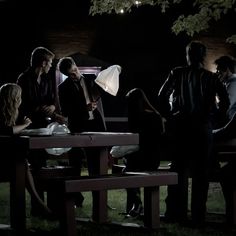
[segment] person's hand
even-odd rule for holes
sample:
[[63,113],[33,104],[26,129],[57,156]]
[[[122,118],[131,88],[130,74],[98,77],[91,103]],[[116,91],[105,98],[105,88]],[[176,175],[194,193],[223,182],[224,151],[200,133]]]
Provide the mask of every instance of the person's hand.
[[92,102],[88,104],[87,103],[87,107],[88,111],[92,111],[96,109],[97,107],[97,102]]
[[60,124],[66,124],[67,126],[67,118],[59,114],[55,113],[54,113],[53,117],[55,121],[59,123]]
[[24,127],[28,127],[32,122],[30,118],[26,117],[24,117],[23,124],[26,126]]
[[50,106],[45,105],[41,107],[41,111],[47,116],[52,116],[55,111],[55,109],[56,109],[54,105],[48,105]]

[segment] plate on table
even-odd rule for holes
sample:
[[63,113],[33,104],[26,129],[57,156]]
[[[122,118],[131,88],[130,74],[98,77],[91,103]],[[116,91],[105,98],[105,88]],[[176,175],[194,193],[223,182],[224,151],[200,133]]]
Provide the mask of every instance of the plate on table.
[[19,135],[34,136],[48,136],[52,135],[52,130],[48,128],[39,128],[37,129],[25,129],[20,132]]

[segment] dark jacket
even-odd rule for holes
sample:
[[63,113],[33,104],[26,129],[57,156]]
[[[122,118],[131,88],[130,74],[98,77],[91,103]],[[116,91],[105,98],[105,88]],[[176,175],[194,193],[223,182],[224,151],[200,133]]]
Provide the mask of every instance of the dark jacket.
[[161,138],[163,131],[162,117],[159,113],[150,103],[142,89],[136,88],[128,92],[128,94],[126,95],[128,107],[128,119],[129,131],[135,133],[139,133],[139,151],[127,156],[126,171],[151,171],[155,170],[159,167],[160,161],[160,154]]
[[[216,75],[209,71],[201,67],[185,66],[187,67],[179,67],[172,70],[164,84],[160,90],[159,95],[159,102],[162,107],[162,114],[164,114],[168,117],[169,116],[174,116],[180,119],[194,120],[198,123],[204,123],[210,121],[214,111],[216,107],[216,95],[219,99],[218,108],[225,114],[229,106],[229,99],[225,88],[216,76]],[[171,99],[171,102],[168,100]]]
[[98,103],[97,109],[94,110],[94,116],[96,123],[96,130],[90,126],[89,117],[88,113],[87,106],[83,90],[80,86],[76,86],[75,82],[71,78],[67,78],[58,86],[59,98],[60,106],[62,114],[66,117],[68,117],[68,127],[71,132],[96,131],[105,131],[105,123],[103,110],[102,103],[99,91],[97,86],[94,81],[94,78],[85,75],[84,81],[86,85],[89,94],[92,98],[93,101],[97,101]]
[[55,78],[51,77],[47,75],[42,76],[42,79],[40,85],[38,85],[37,80],[37,76],[31,67],[18,76],[17,83],[22,87],[22,103],[20,109],[20,114],[24,114],[24,116],[30,117],[33,125],[37,128],[41,127],[45,127],[47,124],[45,119],[45,115],[38,109],[44,105],[53,105],[58,108],[56,92]]

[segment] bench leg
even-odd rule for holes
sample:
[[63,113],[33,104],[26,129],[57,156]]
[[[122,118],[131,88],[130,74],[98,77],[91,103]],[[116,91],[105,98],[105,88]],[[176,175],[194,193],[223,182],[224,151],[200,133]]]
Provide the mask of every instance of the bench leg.
[[67,196],[65,200],[63,202],[64,206],[63,207],[63,212],[61,212],[60,219],[60,226],[64,236],[76,236],[77,234],[77,230],[76,225],[77,227],[76,220],[75,211],[74,204],[75,206],[75,201],[73,197]]
[[100,223],[106,223],[107,221],[107,191],[105,190],[101,191],[94,191],[92,192],[93,198],[93,209],[92,218],[95,222]]
[[159,187],[145,187],[144,190],[144,226],[152,229],[156,229],[160,228],[160,209],[159,204],[160,199],[159,192]]

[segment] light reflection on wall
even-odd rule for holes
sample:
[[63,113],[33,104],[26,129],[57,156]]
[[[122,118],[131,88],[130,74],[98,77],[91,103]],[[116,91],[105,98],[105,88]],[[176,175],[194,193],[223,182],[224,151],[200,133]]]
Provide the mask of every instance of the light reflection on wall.
[[236,56],[236,46],[232,44],[226,43],[224,38],[217,37],[219,38],[211,37],[202,37],[198,39],[203,42],[207,47],[207,56],[205,62],[205,67],[209,70],[213,72],[216,72],[216,67],[215,63],[214,63],[216,59],[224,55],[230,55],[234,57]]

